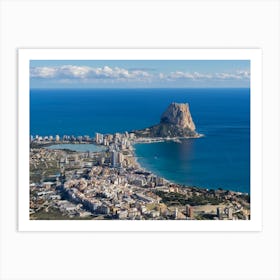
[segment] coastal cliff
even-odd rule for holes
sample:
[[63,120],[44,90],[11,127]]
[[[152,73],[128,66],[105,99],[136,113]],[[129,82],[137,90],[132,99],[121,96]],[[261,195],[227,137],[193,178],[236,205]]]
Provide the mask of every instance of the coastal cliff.
[[132,132],[138,137],[173,137],[199,137],[200,135],[195,131],[195,127],[196,128],[191,115],[189,105],[188,103],[178,103],[172,102],[168,107],[161,117],[159,124],[140,130],[136,130]]

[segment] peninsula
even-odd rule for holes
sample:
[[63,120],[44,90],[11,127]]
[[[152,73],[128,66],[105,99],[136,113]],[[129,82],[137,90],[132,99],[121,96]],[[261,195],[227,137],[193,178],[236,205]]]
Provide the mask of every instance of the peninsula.
[[131,131],[137,136],[135,137],[148,138],[197,138],[203,136],[195,131],[196,128],[191,115],[188,103],[178,103],[172,102],[168,107],[165,112],[161,115],[160,123],[144,129]]

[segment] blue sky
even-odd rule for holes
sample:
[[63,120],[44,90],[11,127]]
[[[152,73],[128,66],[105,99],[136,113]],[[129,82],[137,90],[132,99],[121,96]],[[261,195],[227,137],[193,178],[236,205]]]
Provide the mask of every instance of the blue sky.
[[32,60],[30,63],[30,87],[33,88],[159,88],[164,87],[177,88],[234,87],[239,87],[246,88],[250,87],[250,60]]

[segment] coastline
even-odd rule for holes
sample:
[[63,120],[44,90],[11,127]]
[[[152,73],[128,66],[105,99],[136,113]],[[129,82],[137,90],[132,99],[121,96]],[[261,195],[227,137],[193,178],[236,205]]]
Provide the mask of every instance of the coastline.
[[[197,133],[197,136],[183,137],[155,137],[153,138],[149,137],[143,138],[145,137],[139,137],[131,141],[131,150],[133,158],[134,163],[134,167],[138,168],[142,172],[149,173],[154,176],[162,178],[165,182],[169,184],[173,184],[183,188],[192,188],[204,190],[210,190],[213,188],[207,188],[202,186],[196,185],[187,185],[171,180],[169,180],[163,177],[158,175],[152,171],[146,168],[141,165],[135,152],[134,144],[150,144],[155,143],[170,142],[181,143],[181,140],[188,139],[195,139],[205,137],[204,134]],[[97,147],[101,147],[108,152],[110,150],[107,146],[97,143],[94,141],[63,141],[59,140],[61,141],[51,142],[47,141],[38,145],[44,147],[48,147],[52,145],[71,144],[71,145],[90,144],[96,145]],[[236,191],[231,189],[226,189],[220,187],[214,188],[225,192],[229,191],[233,193],[238,194],[251,195],[247,192]],[[71,152],[75,152],[82,153],[82,151],[76,151],[69,149],[64,149],[58,148],[58,150],[68,150]],[[97,151],[94,153],[99,153],[103,151]],[[121,136],[125,134],[119,133]],[[111,135],[110,133],[106,135]]]
[[[31,197],[30,208],[30,219],[74,219],[114,219],[167,220],[174,219],[197,220],[219,220],[250,219],[250,199],[249,194],[221,189],[208,189],[197,186],[182,185],[155,174],[141,165],[136,155],[134,144],[142,143],[146,144],[167,141],[173,141],[177,142],[178,138],[140,139],[135,139],[133,135],[119,133],[114,135],[97,135],[94,141],[78,141],[60,140],[57,136],[57,141],[33,141],[30,145],[30,193]],[[103,147],[104,151],[99,152],[81,151],[75,151],[67,149],[48,149],[49,145],[56,144],[60,145],[67,144],[77,145],[85,143]]]
[[154,143],[163,142],[167,142],[171,141],[172,142],[176,142],[180,143],[181,140],[188,139],[195,139],[205,137],[205,135],[203,134],[197,133],[197,135],[196,136],[182,137],[153,137],[155,138],[149,137],[139,137],[135,140],[134,140],[133,144],[145,144]]

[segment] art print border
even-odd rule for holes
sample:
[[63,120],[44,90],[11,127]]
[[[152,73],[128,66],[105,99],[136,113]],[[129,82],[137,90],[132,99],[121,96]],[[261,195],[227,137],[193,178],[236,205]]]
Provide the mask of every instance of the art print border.
[[[262,131],[261,127],[262,121],[262,53],[260,49],[18,49],[18,102],[19,106],[18,121],[19,152],[18,197],[18,230],[21,231],[260,231],[262,228]],[[191,60],[250,60],[251,64],[251,82],[250,86],[251,102],[251,177],[251,220],[223,221],[184,221],[180,220],[174,221],[95,221],[88,220],[86,221],[50,220],[46,221],[29,219],[29,110],[29,92],[30,88],[29,79],[29,64],[30,60],[102,60],[150,60]]]

